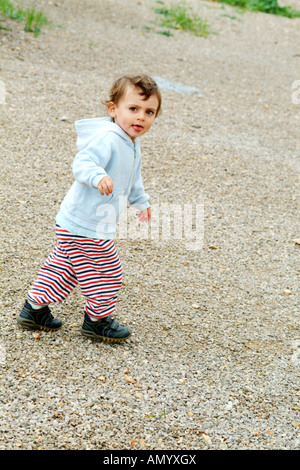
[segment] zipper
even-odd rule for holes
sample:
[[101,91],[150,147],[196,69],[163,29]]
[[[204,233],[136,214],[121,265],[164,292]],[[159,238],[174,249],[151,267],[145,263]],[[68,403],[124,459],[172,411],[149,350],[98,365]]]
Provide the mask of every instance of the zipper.
[[126,190],[126,194],[127,198],[130,192],[129,189],[130,189],[133,183],[133,177],[136,171],[136,163],[137,155],[136,148],[136,144],[134,141],[133,146],[134,160],[133,165],[133,169],[131,173],[128,186]]

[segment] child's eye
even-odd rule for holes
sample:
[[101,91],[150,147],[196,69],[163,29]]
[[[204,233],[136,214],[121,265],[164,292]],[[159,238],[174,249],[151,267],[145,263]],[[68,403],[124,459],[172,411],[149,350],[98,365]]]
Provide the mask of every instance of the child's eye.
[[129,109],[132,111],[136,111],[138,109],[135,107],[130,107]]
[[147,110],[147,114],[152,115],[155,113],[151,110]]

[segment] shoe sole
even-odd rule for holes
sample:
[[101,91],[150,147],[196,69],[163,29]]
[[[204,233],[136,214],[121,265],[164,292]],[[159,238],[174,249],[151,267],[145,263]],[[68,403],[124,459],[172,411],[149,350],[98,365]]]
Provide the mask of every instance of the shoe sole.
[[131,335],[131,332],[127,337],[123,338],[114,338],[104,337],[96,334],[92,332],[89,332],[81,328],[80,333],[84,336],[90,338],[88,339],[92,339],[103,342],[108,342],[121,343],[127,340]]
[[17,323],[21,326],[27,329],[33,330],[37,330],[49,332],[52,331],[56,331],[61,328],[62,325],[56,328],[52,328],[46,327],[39,325],[34,322],[30,320],[28,320],[18,317],[17,319]]

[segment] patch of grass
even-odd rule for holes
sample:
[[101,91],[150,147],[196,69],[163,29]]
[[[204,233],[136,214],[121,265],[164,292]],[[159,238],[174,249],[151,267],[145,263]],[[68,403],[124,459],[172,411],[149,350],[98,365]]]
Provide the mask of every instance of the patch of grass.
[[23,19],[23,15],[22,11],[18,8],[17,8],[8,0],[0,0],[0,13],[4,16],[20,21]]
[[21,21],[25,22],[25,31],[29,32],[33,32],[36,37],[41,31],[41,26],[48,24],[48,20],[46,16],[41,12],[35,10],[34,8],[24,9],[17,7],[9,0],[0,0],[0,13],[5,17],[13,19],[17,21]]
[[158,31],[155,33],[169,37],[173,36],[173,34],[168,30],[166,31]]
[[[202,36],[207,37],[210,32],[209,26],[206,20],[203,19],[199,16],[185,3],[181,2],[182,3],[173,4],[169,7],[163,6],[159,8],[154,9],[155,13],[161,15],[160,26],[173,29],[185,31],[189,31],[197,36]],[[162,5],[163,5],[163,2],[157,2]]]
[[36,37],[41,31],[40,27],[48,23],[48,20],[42,12],[37,11],[34,9],[30,9],[25,11],[25,31],[29,32],[33,32]]
[[290,18],[300,17],[300,10],[296,10],[290,7],[283,7],[279,6],[277,0],[220,0],[222,3],[238,7],[244,10],[257,11],[275,15],[284,16]]

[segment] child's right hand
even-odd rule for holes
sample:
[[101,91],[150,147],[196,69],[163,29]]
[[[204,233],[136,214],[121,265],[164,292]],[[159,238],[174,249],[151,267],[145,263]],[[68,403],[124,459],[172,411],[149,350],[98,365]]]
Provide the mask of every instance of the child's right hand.
[[112,193],[113,191],[113,182],[111,178],[107,176],[108,177],[104,177],[98,184],[98,189],[100,192],[100,194],[104,196],[104,194],[108,195]]

